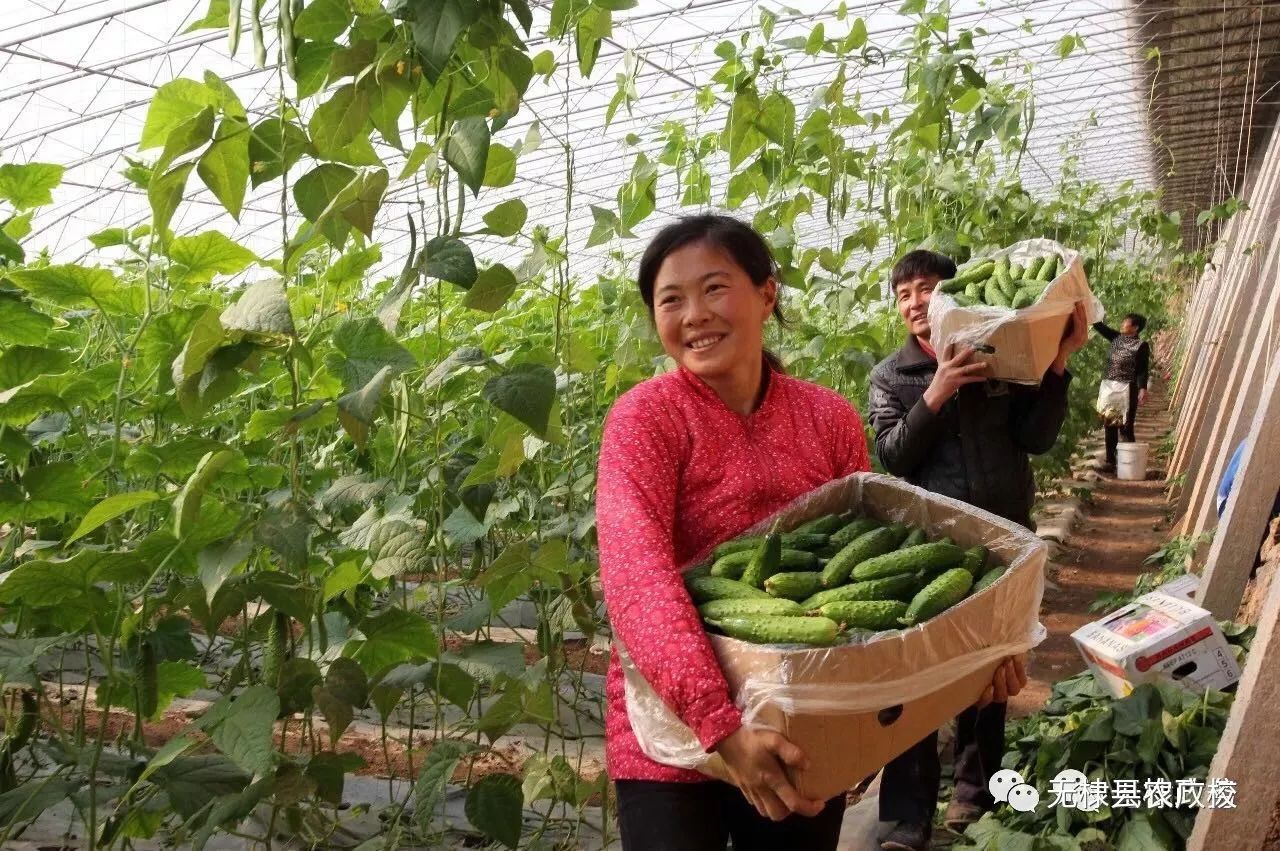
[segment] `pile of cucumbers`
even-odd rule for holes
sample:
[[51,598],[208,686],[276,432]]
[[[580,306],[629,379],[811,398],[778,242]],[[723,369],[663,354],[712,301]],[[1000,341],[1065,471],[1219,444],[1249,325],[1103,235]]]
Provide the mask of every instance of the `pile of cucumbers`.
[[1033,305],[1040,299],[1048,285],[1067,269],[1059,255],[1051,253],[1032,259],[1025,267],[1004,257],[975,261],[952,278],[941,282],[938,289],[951,295],[964,308],[979,305],[1004,308],[1019,309]]
[[1005,572],[1005,566],[989,566],[986,547],[961,548],[947,538],[930,542],[924,530],[851,513],[824,515],[789,532],[735,539],[717,547],[711,562],[686,574],[685,583],[706,624],[734,638],[756,643],[825,646],[854,635],[902,628],[922,623],[987,587]]

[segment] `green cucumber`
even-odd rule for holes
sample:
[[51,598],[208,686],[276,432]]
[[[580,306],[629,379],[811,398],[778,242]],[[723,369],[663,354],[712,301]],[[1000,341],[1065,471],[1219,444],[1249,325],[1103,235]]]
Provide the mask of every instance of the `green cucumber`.
[[845,523],[838,514],[829,514],[811,520],[795,528],[792,533],[829,535],[839,529]]
[[744,583],[760,589],[765,579],[781,570],[781,559],[782,547],[780,534],[768,534],[754,552],[743,572],[742,579]]
[[1003,575],[1007,570],[1007,566],[999,566],[988,571],[981,576],[973,586],[972,590],[972,594],[976,594],[988,587]]
[[822,581],[821,574],[815,571],[787,572],[777,573],[765,580],[764,585],[766,591],[773,596],[797,600],[806,599],[822,589]]
[[986,548],[980,544],[971,548],[965,552],[965,558],[961,566],[968,570],[975,579],[982,575],[982,572],[987,560],[988,552]]
[[713,600],[699,606],[698,611],[703,618],[710,620],[717,620],[729,617],[739,617],[761,615],[804,615],[804,610],[796,601],[775,598],[759,599],[730,599]]
[[825,617],[787,616],[754,616],[750,617],[730,617],[715,621],[714,625],[733,638],[760,644],[803,644],[823,646],[833,643],[839,631],[837,623]]
[[855,580],[862,581],[905,573],[912,573],[920,571],[935,571],[961,564],[964,559],[964,550],[952,544],[940,543],[929,543],[906,549],[898,550],[863,560],[853,568],[852,575]]
[[867,517],[861,517],[853,520],[830,536],[828,546],[834,547],[836,552],[848,545],[862,535],[881,527],[880,521]]
[[909,527],[910,530],[908,536],[897,549],[903,549],[920,545],[928,542],[927,533],[923,528],[917,527]]
[[901,622],[909,626],[926,621],[948,609],[965,598],[973,584],[973,577],[967,570],[958,567],[947,571],[932,581],[914,597]]
[[823,605],[819,610],[820,614],[841,624],[845,627],[879,630],[900,628],[900,619],[904,617],[908,610],[908,604],[900,601],[837,601]]
[[907,527],[901,524],[892,525],[873,530],[859,537],[842,549],[827,563],[822,572],[822,579],[824,587],[831,588],[845,583],[856,566],[869,558],[893,551],[909,534]]
[[704,603],[719,599],[772,599],[766,592],[736,580],[721,577],[700,576],[696,577],[686,577],[685,584],[695,602]]
[[902,574],[879,579],[853,583],[818,592],[800,603],[805,611],[816,611],[827,603],[843,601],[873,601],[894,600],[909,601],[922,584],[913,574]]
[[[737,579],[741,578],[754,555],[753,552],[746,551],[728,554],[716,560],[710,570],[710,575]],[[783,549],[779,557],[779,570],[816,571],[820,568],[819,558],[816,553],[800,550]]]

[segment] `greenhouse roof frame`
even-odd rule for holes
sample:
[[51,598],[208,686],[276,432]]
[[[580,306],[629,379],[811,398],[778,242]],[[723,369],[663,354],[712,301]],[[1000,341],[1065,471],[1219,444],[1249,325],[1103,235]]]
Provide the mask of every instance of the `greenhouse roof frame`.
[[[1182,210],[1185,226],[1196,212],[1226,196],[1230,181],[1204,182],[1204,172],[1227,174],[1223,127],[1206,127],[1203,111],[1189,107],[1237,98],[1241,116],[1251,108],[1272,109],[1271,46],[1236,20],[1228,28],[1201,4],[1125,3],[1120,0],[1032,0],[1014,3],[957,2],[952,17],[957,26],[985,26],[992,49],[1015,49],[1037,64],[1038,121],[1022,171],[1032,191],[1046,192],[1061,161],[1060,144],[1069,132],[1080,136],[1081,173],[1113,185],[1130,178],[1141,189],[1164,185],[1168,208]],[[17,103],[10,120],[0,124],[0,160],[60,162],[70,167],[52,205],[38,212],[28,245],[67,260],[86,255],[88,234],[109,226],[134,226],[149,218],[145,195],[116,174],[135,148],[151,92],[171,78],[212,69],[235,87],[252,116],[274,108],[275,68],[257,69],[225,54],[225,30],[180,31],[204,13],[208,0],[18,0],[18,11],[0,31],[0,76],[0,103]],[[608,263],[608,247],[581,248],[592,222],[588,204],[611,205],[636,151],[621,142],[630,131],[647,137],[639,149],[653,153],[652,124],[674,114],[694,114],[693,97],[721,61],[710,52],[715,43],[754,27],[759,3],[737,0],[651,3],[615,16],[615,34],[602,46],[594,79],[584,82],[575,70],[558,74],[530,98],[500,138],[510,142],[538,120],[548,142],[522,166],[517,186],[487,192],[486,203],[520,195],[530,202],[531,220],[567,227],[577,275],[590,275]],[[238,224],[195,182],[173,226],[182,234],[217,227],[266,256],[278,251],[279,181],[272,181],[252,195]],[[384,273],[399,268],[408,245],[402,214],[418,193],[410,181],[389,191],[380,221]],[[582,118],[602,113],[630,48],[642,65],[635,78],[641,101],[634,116],[620,115],[612,128]],[[906,22],[895,13],[898,2],[873,1],[849,3],[849,16],[865,15],[873,42],[889,43]],[[867,69],[855,79],[875,107],[896,105],[901,88],[900,68]],[[778,13],[777,39],[800,33],[819,18],[833,17],[836,3],[814,2],[795,15]],[[1217,96],[1197,94],[1178,105],[1179,90],[1198,72],[1213,72],[1212,37],[1216,29],[1221,41]],[[808,88],[834,74],[834,63],[819,58],[797,66],[789,80]],[[1163,60],[1179,74],[1160,78],[1150,99],[1150,64],[1142,55],[1149,45],[1159,47]],[[524,249],[492,238],[477,250],[487,260],[510,262]],[[565,223],[566,143],[583,173],[575,182],[572,208]],[[1240,52],[1252,47],[1258,74],[1246,80],[1227,79]],[[1059,60],[1053,52],[1062,34],[1082,34],[1087,50]],[[663,189],[654,221],[680,212],[678,190]],[[1211,142],[1220,156],[1214,163],[1182,156]],[[568,46],[533,37],[531,48],[551,48],[566,61]],[[1266,121],[1242,121],[1229,129],[1251,137]],[[546,23],[550,2],[535,3],[535,34]],[[394,175],[405,155],[378,145]],[[1246,14],[1263,3],[1229,6],[1222,16]],[[1164,145],[1185,165],[1170,176]],[[1100,106],[1096,126],[1084,127],[1089,105]],[[1270,33],[1271,13],[1259,14],[1258,33]],[[1035,22],[1034,36],[1021,30],[1023,18]],[[713,128],[720,106],[704,121]],[[115,41],[135,49],[113,51]],[[1163,138],[1153,147],[1152,130]]]

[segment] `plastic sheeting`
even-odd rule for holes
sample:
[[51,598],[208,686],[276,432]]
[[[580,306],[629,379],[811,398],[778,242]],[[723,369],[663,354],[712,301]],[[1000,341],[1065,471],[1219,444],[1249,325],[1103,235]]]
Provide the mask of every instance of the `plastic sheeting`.
[[[991,564],[1008,564],[1009,570],[987,589],[925,623],[910,628],[850,637],[830,648],[755,645],[718,635],[711,636],[734,699],[748,725],[771,726],[761,716],[843,716],[876,711],[927,697],[1004,658],[1028,650],[1043,640],[1045,632],[1038,620],[1047,547],[1028,530],[959,501],[936,495],[893,478],[872,474],[857,474],[828,484],[792,503],[788,508],[743,533],[763,534],[780,518],[779,529],[792,529],[808,519],[853,508],[878,519],[922,526],[933,540],[947,535],[965,548],[982,542],[991,552]],[[697,738],[651,688],[624,649],[619,646],[629,720],[644,753],[659,763],[724,776],[718,757],[703,750]]]

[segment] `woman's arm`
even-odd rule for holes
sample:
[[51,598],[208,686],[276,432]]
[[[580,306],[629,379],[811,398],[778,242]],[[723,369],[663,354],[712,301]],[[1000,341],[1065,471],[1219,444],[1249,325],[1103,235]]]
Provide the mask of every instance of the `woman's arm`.
[[692,729],[708,752],[741,726],[741,713],[730,700],[728,687],[675,560],[673,533],[676,521],[676,498],[681,448],[662,412],[636,404],[635,397],[622,397],[606,419],[599,462],[597,485],[597,521],[603,594],[612,629],[647,682],[684,723]]

